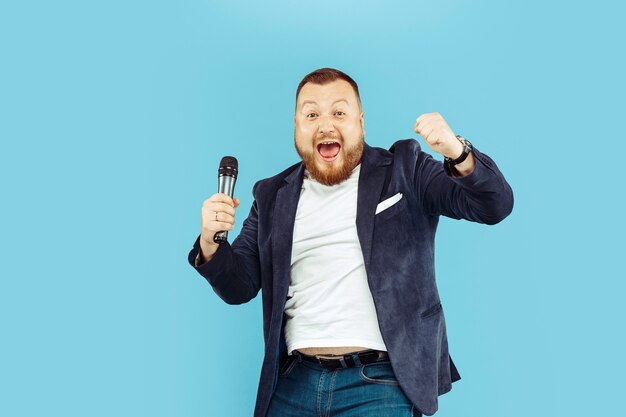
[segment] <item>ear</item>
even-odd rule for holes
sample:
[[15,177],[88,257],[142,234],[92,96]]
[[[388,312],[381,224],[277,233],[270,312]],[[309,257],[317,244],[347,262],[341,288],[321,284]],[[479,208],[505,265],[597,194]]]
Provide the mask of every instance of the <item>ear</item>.
[[361,112],[360,116],[360,120],[361,126],[363,133],[363,137],[365,137],[366,133],[365,129],[364,128],[364,112]]

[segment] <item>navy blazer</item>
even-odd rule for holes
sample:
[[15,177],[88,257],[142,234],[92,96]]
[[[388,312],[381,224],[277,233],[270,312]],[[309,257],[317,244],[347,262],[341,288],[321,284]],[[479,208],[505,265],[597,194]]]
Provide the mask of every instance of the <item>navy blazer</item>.
[[[461,379],[449,354],[444,315],[435,280],[434,259],[435,233],[440,215],[488,224],[498,223],[513,210],[513,192],[492,159],[474,148],[475,170],[465,177],[455,177],[430,155],[422,151],[417,141],[409,139],[396,142],[389,151],[365,145],[359,179],[356,222],[358,235],[363,254],[368,282],[375,304],[379,326],[394,371],[401,387],[412,403],[424,414],[432,416],[438,409],[438,396],[450,391],[452,382]],[[253,188],[254,202],[240,233],[231,245],[227,243],[220,246],[212,259],[196,268],[194,262],[199,250],[199,236],[189,254],[188,261],[210,284],[219,297],[229,304],[247,303],[262,290],[265,353],[260,378],[254,417],[264,417],[277,382],[279,365],[286,359],[283,315],[290,279],[292,243],[295,216],[303,180],[304,168],[301,161],[276,176],[257,182]],[[404,197],[387,209],[375,214],[378,203],[400,192]]]

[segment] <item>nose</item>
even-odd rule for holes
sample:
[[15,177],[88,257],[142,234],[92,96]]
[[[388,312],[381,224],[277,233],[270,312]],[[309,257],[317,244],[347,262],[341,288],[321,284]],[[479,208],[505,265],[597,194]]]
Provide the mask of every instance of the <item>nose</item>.
[[319,120],[318,133],[322,134],[326,134],[333,133],[335,130],[331,117],[327,116],[320,116],[318,120]]

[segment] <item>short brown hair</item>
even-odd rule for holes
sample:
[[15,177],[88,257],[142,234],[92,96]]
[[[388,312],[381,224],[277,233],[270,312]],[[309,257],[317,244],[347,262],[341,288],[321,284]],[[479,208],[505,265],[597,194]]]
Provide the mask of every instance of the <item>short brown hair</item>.
[[357,97],[359,106],[361,107],[361,101],[357,83],[349,76],[342,71],[332,68],[320,68],[306,75],[299,84],[296,93],[296,106],[297,104],[297,99],[302,88],[307,83],[317,84],[320,85],[324,85],[340,79],[349,83],[352,87]]

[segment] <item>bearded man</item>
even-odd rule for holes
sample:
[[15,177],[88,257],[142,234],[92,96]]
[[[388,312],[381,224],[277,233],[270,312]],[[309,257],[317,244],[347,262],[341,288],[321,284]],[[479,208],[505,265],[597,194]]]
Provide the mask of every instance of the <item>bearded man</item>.
[[509,215],[513,206],[513,192],[493,160],[476,149],[469,141],[455,134],[439,113],[424,114],[416,119],[414,129],[432,150],[445,156],[443,164],[435,160],[413,139],[396,141],[388,151],[365,144],[364,118],[357,83],[344,72],[325,67],[306,75],[297,88],[294,137],[296,149],[303,161],[273,177],[257,182],[253,189],[254,203],[238,237],[232,243],[216,244],[213,238],[218,231],[232,230],[239,199],[216,193],[202,204],[201,233],[189,254],[189,263],[207,280],[221,299],[230,304],[242,304],[252,299],[262,290],[265,351],[254,417],[302,417],[328,415],[343,417],[417,416],[434,414],[438,407],[438,396],[450,391],[452,383],[460,378],[449,352],[443,308],[437,290],[434,267],[434,241],[439,215],[493,225]]

